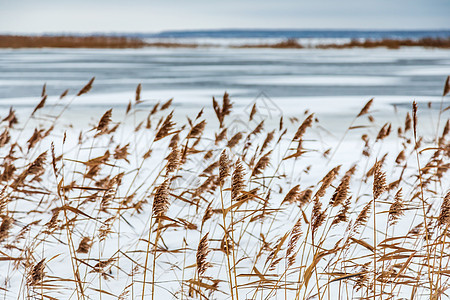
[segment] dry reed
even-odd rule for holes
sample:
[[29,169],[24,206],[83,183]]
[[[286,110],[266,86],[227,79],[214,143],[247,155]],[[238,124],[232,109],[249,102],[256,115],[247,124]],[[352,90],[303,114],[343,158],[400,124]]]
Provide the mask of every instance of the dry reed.
[[[44,118],[59,105],[46,102],[47,88],[44,84],[39,102],[29,117],[33,126],[22,128],[13,107],[1,121],[0,136],[0,244],[1,292],[5,298],[100,299],[150,298],[255,299],[277,297],[290,299],[391,298],[443,298],[449,285],[447,249],[450,243],[447,232],[450,221],[450,197],[448,176],[450,153],[448,119],[436,128],[437,138],[424,135],[420,117],[421,107],[414,102],[412,112],[403,111],[401,124],[393,119],[383,125],[362,116],[375,116],[376,99],[369,100],[354,119],[359,122],[368,122],[368,126],[349,126],[349,130],[362,130],[358,148],[341,150],[351,152],[354,161],[340,160],[339,145],[323,145],[315,130],[317,121],[311,113],[302,122],[288,116],[262,122],[259,109],[253,106],[244,126],[234,121],[236,114],[229,94],[224,94],[221,103],[213,99],[212,109],[201,110],[183,123],[172,108],[172,99],[143,112],[139,107],[148,100],[141,98],[142,86],[138,84],[134,102],[125,109],[122,122],[117,116],[122,110],[108,110],[90,127],[78,132],[58,118]],[[89,92],[94,84],[94,78],[74,96],[79,97]],[[447,78],[443,96],[449,91]]]

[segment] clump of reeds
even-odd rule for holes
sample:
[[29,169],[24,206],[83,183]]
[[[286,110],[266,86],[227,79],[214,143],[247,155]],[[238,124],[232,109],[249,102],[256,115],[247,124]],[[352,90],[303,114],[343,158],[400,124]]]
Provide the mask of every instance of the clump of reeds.
[[[388,298],[396,297],[434,299],[443,296],[450,281],[447,275],[450,215],[449,170],[450,166],[449,119],[436,124],[435,136],[423,135],[421,124],[422,107],[414,103],[412,111],[401,111],[405,121],[397,122],[395,117],[378,125],[372,108],[377,99],[370,99],[356,115],[340,141],[323,143],[322,128],[312,113],[306,113],[303,121],[288,115],[270,121],[262,121],[255,103],[245,124],[234,122],[237,115],[230,94],[224,93],[221,103],[213,98],[212,107],[187,118],[185,124],[172,108],[172,99],[155,104],[146,112],[143,105],[148,101],[141,96],[143,86],[138,85],[134,101],[125,108],[93,116],[94,125],[79,131],[65,124],[64,118],[48,118],[59,106],[47,102],[45,85],[38,104],[29,116],[23,116],[12,108],[0,122],[0,270],[0,293],[5,298],[142,298],[253,299],[279,297],[287,299]],[[360,147],[339,149],[346,134],[355,130],[361,131]],[[74,97],[88,93],[94,84],[93,78]],[[343,160],[341,153],[349,151],[354,161]],[[28,119],[28,126],[18,126],[19,120]],[[447,81],[442,96],[447,97],[449,89]],[[439,113],[441,119],[446,116],[444,107]],[[66,101],[66,92],[60,101]]]
[[0,48],[42,48],[46,47],[63,48],[140,48],[145,46],[145,42],[137,38],[110,36],[75,36],[71,35],[63,36],[35,36],[13,35],[0,35]]
[[302,45],[297,39],[289,39],[280,42],[269,44],[268,43],[262,44],[248,44],[232,46],[236,48],[263,48],[286,49],[318,48],[319,49],[337,49],[360,48],[379,48],[381,47],[391,49],[398,49],[402,47],[415,47],[438,48],[442,48],[446,49],[450,48],[450,38],[445,38],[424,37],[426,38],[412,39],[396,39],[392,38],[372,39],[354,39],[349,42],[343,43],[325,43],[311,46],[309,45]]

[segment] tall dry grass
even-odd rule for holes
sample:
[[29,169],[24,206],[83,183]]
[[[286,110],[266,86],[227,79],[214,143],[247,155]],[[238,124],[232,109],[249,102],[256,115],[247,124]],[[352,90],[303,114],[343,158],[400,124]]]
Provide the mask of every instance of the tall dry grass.
[[344,43],[327,43],[315,45],[314,46],[302,45],[297,39],[289,39],[280,42],[269,44],[248,44],[236,46],[234,48],[264,48],[287,49],[315,48],[320,49],[337,49],[360,48],[364,48],[368,49],[373,48],[379,48],[398,49],[402,47],[414,47],[437,48],[447,49],[450,48],[450,38],[441,38],[425,37],[427,38],[413,39],[394,39],[390,38],[374,39],[352,39],[351,41]]
[[0,48],[42,48],[46,47],[55,48],[140,48],[145,46],[145,42],[140,39],[136,38],[109,36],[70,36],[72,35],[64,36],[34,36],[12,35],[0,35]]
[[[370,100],[355,117],[342,138],[333,148],[322,139],[319,120],[312,114],[290,119],[270,120],[254,105],[245,123],[236,122],[232,101],[226,92],[221,102],[213,98],[213,109],[206,108],[180,122],[171,100],[151,106],[141,95],[142,86],[138,85],[135,98],[121,116],[108,109],[87,131],[65,126],[61,116],[75,99],[89,92],[94,83],[94,79],[72,96],[65,91],[59,101],[49,105],[44,85],[41,100],[29,116],[21,121],[13,108],[2,118],[0,140],[1,153],[0,232],[0,291],[4,298],[73,299],[264,299],[273,298],[298,299],[389,298],[438,299],[447,297],[450,269],[448,228],[450,223],[449,159],[450,155],[448,107],[429,113],[440,114],[435,136],[421,135],[425,112],[414,103],[401,125],[377,124]],[[340,150],[351,151],[353,161],[339,160],[339,148],[348,133],[361,134],[359,146]],[[450,88],[447,79],[442,100],[443,104]]]

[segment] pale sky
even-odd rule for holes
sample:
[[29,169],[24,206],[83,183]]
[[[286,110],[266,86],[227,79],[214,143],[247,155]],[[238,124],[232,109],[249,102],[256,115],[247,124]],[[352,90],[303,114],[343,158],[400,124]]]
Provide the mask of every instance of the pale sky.
[[4,33],[107,32],[155,32],[170,30],[241,28],[248,29],[450,29],[450,0],[278,0],[274,1],[256,0],[160,0],[39,0],[0,0],[0,32]]

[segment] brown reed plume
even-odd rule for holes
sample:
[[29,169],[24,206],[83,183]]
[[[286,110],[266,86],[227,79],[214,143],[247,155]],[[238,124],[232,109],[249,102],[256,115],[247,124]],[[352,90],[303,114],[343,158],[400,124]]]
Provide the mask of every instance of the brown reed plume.
[[386,182],[386,173],[381,170],[382,164],[381,160],[380,161],[376,163],[375,167],[374,178],[373,191],[373,195],[375,200],[379,198],[382,193],[386,191],[387,187]]
[[297,202],[300,197],[300,185],[296,185],[288,192],[283,200],[283,202],[288,203],[293,203]]
[[244,179],[244,169],[240,160],[238,160],[235,164],[235,166],[232,177],[231,192],[231,196],[232,200],[236,200],[237,198],[241,193],[245,186]]
[[338,206],[344,202],[347,198],[348,191],[350,183],[350,177],[351,175],[346,174],[342,179],[340,184],[339,185],[336,189],[330,201],[330,205],[334,207]]
[[358,117],[360,117],[368,113],[373,103],[374,98],[371,99],[366,103],[357,116]]
[[87,237],[83,237],[83,238],[80,242],[80,243],[76,252],[78,253],[87,254],[92,246],[92,242],[91,238]]
[[325,177],[321,180],[322,184],[316,193],[316,197],[322,197],[324,196],[327,189],[331,184],[337,175],[339,171],[341,166],[339,165],[328,172]]
[[270,156],[272,151],[269,151],[260,158],[253,169],[251,176],[255,176],[261,174],[266,168],[270,163]]
[[175,124],[172,120],[173,114],[173,110],[165,119],[157,132],[155,136],[155,141],[161,140],[162,139],[171,134],[173,132],[171,132]]
[[310,114],[303,122],[299,127],[293,138],[293,141],[298,141],[303,136],[306,131],[307,128],[312,126],[314,115],[315,114]]
[[2,221],[0,227],[0,243],[6,239],[8,235],[8,233],[11,228],[13,224],[13,220],[12,218],[7,216],[3,216]]
[[28,275],[28,281],[30,285],[37,285],[41,283],[44,278],[45,274],[44,271],[45,265],[45,261],[46,259],[44,258],[32,267],[30,272]]
[[160,217],[165,215],[169,207],[170,202],[169,201],[169,189],[170,179],[166,179],[163,183],[156,188],[154,196],[153,209],[153,216],[156,217]]
[[443,199],[440,210],[440,213],[437,222],[438,226],[446,226],[450,225],[450,192],[448,193],[447,193]]
[[201,239],[198,245],[196,257],[197,272],[200,278],[204,274],[207,268],[211,266],[211,264],[207,262],[207,257],[210,251],[209,246],[209,241],[208,237],[209,233],[206,233]]
[[93,85],[93,83],[95,79],[95,77],[92,77],[88,83],[77,93],[77,96],[80,96],[89,92],[91,89]]
[[221,153],[219,161],[219,181],[221,186],[222,186],[227,178],[230,174],[230,168],[228,156],[226,150],[223,150]]
[[443,92],[442,96],[444,97],[445,96],[450,92],[450,76],[447,76],[444,86]]
[[399,189],[395,195],[394,198],[394,203],[390,206],[389,211],[389,215],[388,219],[391,226],[397,223],[399,219],[404,213],[404,203],[402,197],[402,189]]
[[288,260],[287,266],[288,268],[292,266],[295,262],[296,254],[297,254],[295,250],[297,243],[300,238],[302,234],[301,225],[302,221],[302,217],[298,219],[293,228],[290,234],[290,238],[288,244],[286,252],[286,256]]

